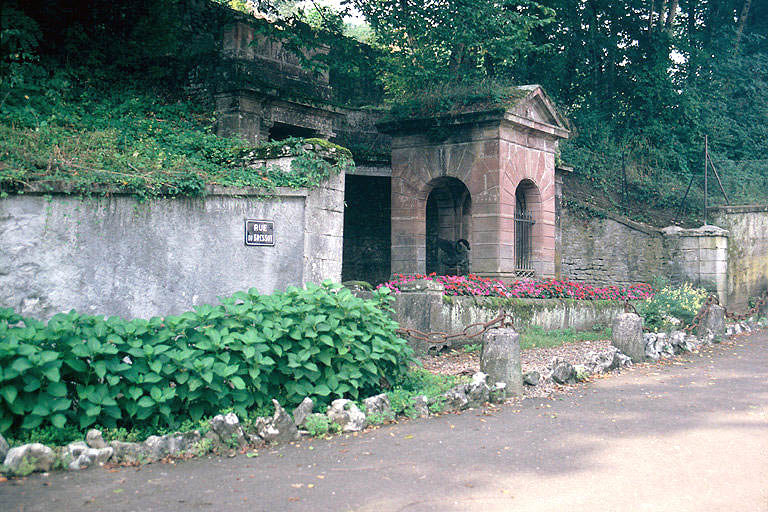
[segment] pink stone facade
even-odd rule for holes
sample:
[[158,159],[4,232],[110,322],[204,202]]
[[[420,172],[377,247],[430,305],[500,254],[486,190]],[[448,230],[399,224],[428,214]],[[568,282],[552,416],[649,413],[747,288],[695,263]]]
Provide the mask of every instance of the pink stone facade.
[[391,269],[393,273],[423,273],[426,269],[426,208],[429,195],[440,178],[450,177],[461,181],[467,188],[471,197],[471,216],[469,220],[470,273],[512,280],[516,275],[515,232],[516,191],[521,182],[526,191],[527,208],[533,217],[531,261],[538,277],[552,277],[555,271],[555,163],[558,141],[568,136],[566,125],[540,87],[523,87],[526,95],[505,112],[491,112],[452,119],[448,137],[436,141],[423,128],[419,134],[412,130],[393,131],[392,162],[392,248]]

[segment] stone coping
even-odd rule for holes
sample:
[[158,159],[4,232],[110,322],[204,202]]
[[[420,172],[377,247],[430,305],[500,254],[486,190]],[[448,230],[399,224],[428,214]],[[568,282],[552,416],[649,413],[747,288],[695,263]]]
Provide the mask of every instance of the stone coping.
[[[729,231],[715,225],[704,225],[697,228],[684,228],[677,226],[668,226],[664,228],[660,228],[632,220],[626,217],[611,212],[589,204],[589,207],[599,212],[607,218],[631,228],[653,236],[679,236],[694,237],[729,236]],[[768,205],[756,205],[752,206],[722,207],[730,209],[723,213],[741,213],[761,211],[768,212]],[[729,210],[732,209],[741,209],[742,207],[746,210]],[[567,205],[563,207],[567,210]],[[748,210],[745,208],[753,208]]]
[[664,228],[661,230],[665,236],[696,237],[710,237],[714,236],[729,237],[729,232],[727,230],[715,225],[703,225],[702,227],[687,229],[676,226],[671,226]]
[[727,214],[752,213],[763,212],[768,212],[768,204],[756,204],[752,205],[737,205],[725,206],[709,207],[708,211],[714,214],[720,213]]
[[[279,197],[307,197],[311,191],[306,188],[276,187],[270,190],[253,187],[240,187],[216,185],[206,185],[204,195],[192,197],[184,196],[152,197],[149,201],[162,200],[193,200],[216,196],[233,197],[258,197],[262,198]],[[64,182],[49,183],[45,188],[34,183],[24,190],[23,194],[9,194],[8,198],[20,195],[38,196],[55,195],[101,199],[111,197],[133,197],[132,193],[124,191],[115,191],[108,187],[94,188],[91,194],[85,194],[75,191],[73,185]]]

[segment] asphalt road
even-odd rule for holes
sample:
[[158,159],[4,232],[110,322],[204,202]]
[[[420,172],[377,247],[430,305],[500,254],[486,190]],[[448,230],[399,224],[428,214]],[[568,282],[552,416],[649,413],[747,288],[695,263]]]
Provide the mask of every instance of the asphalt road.
[[48,511],[89,510],[183,511],[190,510],[307,511],[443,511],[466,510],[501,511],[768,511],[768,334],[762,333],[732,341],[661,365],[642,366],[574,388],[553,400],[529,400],[501,408],[409,421],[356,436],[308,441],[261,452],[258,457],[206,458],[171,464],[154,464],[141,468],[97,469],[74,473],[54,473],[0,484],[0,510]]

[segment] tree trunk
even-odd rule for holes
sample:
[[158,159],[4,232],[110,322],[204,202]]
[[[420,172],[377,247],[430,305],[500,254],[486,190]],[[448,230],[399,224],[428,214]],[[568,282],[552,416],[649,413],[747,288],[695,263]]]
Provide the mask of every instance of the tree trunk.
[[671,0],[669,7],[669,11],[666,19],[665,28],[667,32],[671,32],[673,30],[673,26],[678,10],[678,6],[679,0]]
[[655,6],[655,0],[650,0],[649,18],[648,23],[648,27],[650,33],[653,29],[653,25]]
[[738,52],[743,32],[749,13],[751,5],[751,0],[744,0],[743,8],[739,17],[738,22],[734,47],[734,48]]

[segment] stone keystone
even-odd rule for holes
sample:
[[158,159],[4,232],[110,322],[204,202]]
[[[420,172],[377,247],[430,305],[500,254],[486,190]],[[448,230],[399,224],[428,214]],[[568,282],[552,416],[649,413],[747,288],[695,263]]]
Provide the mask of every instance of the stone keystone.
[[613,320],[612,344],[635,363],[646,361],[645,342],[642,329],[642,320],[640,316],[634,313],[621,313]]
[[483,335],[480,371],[486,374],[488,382],[504,382],[506,386],[505,391],[508,396],[518,396],[522,394],[523,383],[521,367],[520,353],[519,334],[510,328],[499,328],[489,330]]

